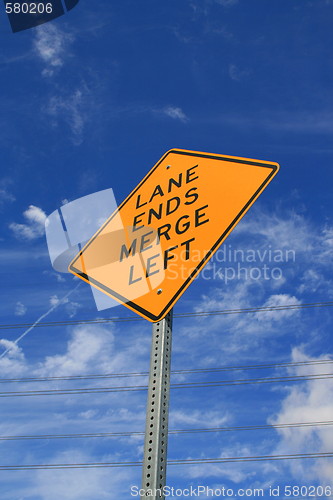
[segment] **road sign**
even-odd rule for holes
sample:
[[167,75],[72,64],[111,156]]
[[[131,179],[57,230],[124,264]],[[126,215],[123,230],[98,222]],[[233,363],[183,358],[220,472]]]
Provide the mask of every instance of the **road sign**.
[[68,267],[71,272],[147,319],[154,322],[164,317],[168,312],[276,174],[279,168],[278,163],[176,149],[167,152],[85,246]]

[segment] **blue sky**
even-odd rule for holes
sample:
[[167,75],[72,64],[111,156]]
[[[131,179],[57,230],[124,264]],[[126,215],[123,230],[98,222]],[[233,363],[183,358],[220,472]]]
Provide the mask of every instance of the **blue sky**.
[[[227,250],[244,250],[244,258],[225,262],[221,252],[176,304],[175,313],[333,301],[332,145],[333,7],[332,0],[171,0],[167,2],[100,1],[95,4],[82,0],[69,14],[37,28],[13,34],[3,10],[1,16],[0,187],[2,300],[0,305],[2,324],[32,323],[48,312],[44,321],[88,320],[108,316],[135,316],[122,306],[98,313],[88,285],[51,269],[44,233],[44,218],[64,203],[110,187],[120,203],[166,151],[173,147],[279,162],[280,172],[224,244]],[[312,361],[332,359],[332,313],[329,307],[174,320],[173,370]],[[5,355],[0,358],[0,378],[60,376],[148,371],[151,327],[146,321],[131,323],[33,328],[19,343],[13,343],[25,330],[2,330],[0,344]],[[333,387],[331,379],[314,381],[171,390],[170,429],[257,425],[333,420]],[[21,435],[144,431],[146,392],[126,393],[2,398],[0,436]],[[333,452],[332,426],[169,436],[169,459]],[[141,468],[0,472],[2,500],[85,500],[130,498],[130,485],[141,485]],[[256,488],[282,485],[332,484],[332,458],[255,463],[183,465],[169,466],[167,483],[171,486],[207,485],[211,487]],[[142,435],[121,438],[25,441],[0,441],[2,465],[16,464],[133,461],[142,459]],[[332,372],[329,364],[173,376],[173,382],[306,375]],[[147,383],[145,378],[136,379],[99,380],[0,384],[4,391],[58,389]],[[262,264],[281,270],[265,279],[262,273]],[[250,278],[253,267],[261,271],[260,279]],[[281,256],[280,262],[269,260],[268,251]],[[230,279],[230,268],[236,272],[239,264],[244,271]],[[256,259],[250,263],[247,251],[251,250]]]

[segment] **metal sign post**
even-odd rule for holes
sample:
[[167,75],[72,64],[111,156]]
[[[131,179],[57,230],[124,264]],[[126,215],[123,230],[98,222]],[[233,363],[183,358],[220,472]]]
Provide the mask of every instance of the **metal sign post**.
[[141,499],[163,500],[166,475],[172,320],[172,309],[175,304],[278,172],[280,166],[274,162],[177,149],[172,149],[165,154],[84,246],[71,262],[67,270],[73,274],[153,323],[153,334],[148,395]]
[[153,323],[153,332],[148,393],[141,499],[152,500],[164,500],[164,489],[166,478],[172,323],[172,309],[175,304],[278,172],[280,166],[274,162],[177,149],[172,149],[165,154],[79,252],[69,265],[68,271]]
[[152,333],[152,342],[150,366],[146,420],[143,468],[142,475],[142,488],[145,492],[140,498],[150,500],[164,499],[163,488],[166,483],[167,450],[168,430],[168,421],[170,378],[171,348],[172,334],[172,309],[163,320],[153,324]]

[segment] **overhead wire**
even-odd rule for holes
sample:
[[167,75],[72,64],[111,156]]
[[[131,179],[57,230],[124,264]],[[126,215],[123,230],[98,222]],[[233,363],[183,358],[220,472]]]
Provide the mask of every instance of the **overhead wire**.
[[[327,364],[333,364],[333,359],[323,359],[319,360],[294,362],[286,362],[267,364],[240,365],[208,368],[171,370],[171,374],[175,375],[182,374],[211,373],[234,371],[265,369],[268,368],[275,368],[307,366]],[[0,378],[0,383],[17,383],[59,381],[84,380],[120,378],[143,377],[149,376],[149,372],[123,372],[119,373],[93,374],[80,375],[33,377],[11,378]]]
[[[333,420],[329,420],[325,421],[299,422],[290,423],[264,424],[260,425],[244,426],[217,427],[205,428],[176,429],[167,431],[171,435],[186,434],[191,434],[229,432],[251,431],[260,430],[271,430],[289,428],[299,428],[316,427],[329,426],[333,425]],[[145,433],[141,431],[122,431],[124,432],[93,433],[61,434],[27,435],[8,435],[0,436],[0,441],[35,440],[66,439],[106,438],[115,438],[137,436],[144,436]]]
[[[247,379],[225,380],[217,381],[172,383],[169,388],[173,389],[204,388],[212,387],[234,386],[269,383],[284,383],[302,381],[333,379],[333,373],[322,373],[320,374],[302,375],[296,376],[274,377]],[[89,394],[111,393],[118,392],[124,392],[145,391],[149,387],[146,385],[134,385],[130,386],[121,386],[101,387],[66,389],[50,389],[44,390],[20,391],[12,391],[0,392],[0,398],[7,397],[49,396],[58,395]]]
[[[174,314],[174,318],[184,318],[191,317],[210,316],[249,313],[258,312],[282,311],[286,310],[303,309],[319,307],[333,307],[333,301],[328,301],[326,302],[319,302],[300,304],[293,304],[277,306],[264,306],[248,308],[202,311],[179,313]],[[100,318],[89,320],[58,321],[52,322],[41,322],[34,328],[60,326],[73,326],[83,324],[97,324],[113,322],[122,322],[143,321],[143,318],[139,317],[116,317],[112,318]],[[0,325],[0,330],[11,329],[25,328],[33,325],[35,323],[18,323],[14,324],[6,324]]]
[[[167,461],[167,465],[183,465],[214,464],[249,462],[287,460],[307,459],[328,458],[333,458],[333,452],[320,452],[318,453],[288,454],[250,456],[236,457],[214,458],[184,459],[173,459]],[[81,463],[36,464],[12,465],[0,465],[0,470],[12,471],[25,470],[44,470],[67,469],[81,469],[104,468],[129,467],[135,467],[142,466],[142,461],[124,461],[122,462],[103,462]]]
[[[245,462],[325,458],[333,458],[333,451],[324,453],[316,453],[241,457],[186,459],[169,460],[168,465],[203,464],[207,463],[212,464],[239,462]],[[214,387],[222,386],[279,382],[286,382],[304,380],[320,380],[333,378],[333,373],[322,374],[254,379],[245,379],[229,381],[221,381],[171,384],[171,388]],[[36,469],[40,470],[63,469],[142,466],[142,462],[106,462],[104,463],[60,464],[5,465],[0,465],[0,470],[29,470]],[[171,430],[168,434],[182,434],[208,432],[224,432],[282,428],[287,428],[332,425],[333,421],[324,421],[320,422],[310,422],[253,426]],[[79,389],[39,391],[27,391],[20,393],[0,393],[0,397],[33,395],[76,394],[85,394],[94,392],[118,392],[136,390],[146,390],[148,386],[126,386],[120,387]],[[188,370],[174,370],[173,374],[210,373],[220,371],[228,371],[250,369],[260,369],[272,367],[287,367],[303,365],[310,365],[332,363],[333,360],[319,360],[307,362],[280,363],[261,365],[249,365]],[[0,440],[39,439],[58,439],[100,437],[114,437],[138,435],[144,435],[144,432],[126,432],[122,433],[107,433],[25,436],[0,436]],[[0,379],[0,383],[7,382],[47,381],[56,380],[84,380],[96,378],[112,378],[142,376],[148,376],[147,372],[132,373],[108,374],[98,374],[78,376],[11,379]],[[268,308],[203,312],[191,314],[185,316],[241,313],[242,312],[257,312],[267,310],[282,310],[289,309],[293,307]],[[317,304],[294,306],[298,309],[305,307],[316,307],[333,305],[333,303]],[[123,320],[110,318],[101,321],[105,322]],[[55,326],[54,322],[46,325],[42,324],[37,326]],[[73,324],[68,322],[58,322],[56,324]],[[20,328],[16,324],[14,328]],[[6,326],[0,326],[1,330]],[[180,318],[186,315],[179,315]]]
[[[185,459],[168,460],[168,465],[204,464],[242,462],[328,458],[333,458],[333,452],[317,453],[251,456],[240,457]],[[205,382],[171,384],[171,388],[215,387],[235,385],[288,382],[311,380],[333,379],[333,373],[318,374],[295,376],[232,380]],[[221,315],[312,308],[310,307],[332,307],[333,301],[323,303],[293,304],[286,306],[262,307],[254,308],[208,311],[200,311],[193,313],[174,314],[179,318]],[[102,463],[44,464],[20,465],[0,465],[0,470],[28,470],[37,469],[41,470],[114,467],[124,467],[141,466],[143,462],[106,462]],[[74,389],[61,389],[42,391],[7,392],[0,393],[0,397],[19,396],[86,394],[105,392],[139,391],[146,390],[147,386],[110,387]],[[168,434],[182,434],[208,432],[224,432],[282,428],[286,428],[333,425],[333,421],[323,421],[268,425],[261,425],[253,426],[171,430]],[[189,370],[173,370],[173,374],[208,373],[249,369],[260,369],[274,367],[285,367],[331,363],[333,360],[319,360],[306,362],[235,366]],[[64,380],[80,380],[142,376],[147,376],[148,372],[132,373],[80,375],[76,376],[50,377],[11,379],[0,379],[0,383],[9,382],[16,382]],[[145,435],[142,431],[141,432],[111,433],[52,435],[26,436],[0,436],[0,440],[37,439],[58,439],[100,437],[114,437],[138,435]],[[35,327],[41,327],[88,324],[93,324],[141,320],[142,318],[103,318],[95,320],[85,320],[41,323]],[[0,329],[11,329],[22,328],[32,325],[28,323],[22,324],[0,325]]]

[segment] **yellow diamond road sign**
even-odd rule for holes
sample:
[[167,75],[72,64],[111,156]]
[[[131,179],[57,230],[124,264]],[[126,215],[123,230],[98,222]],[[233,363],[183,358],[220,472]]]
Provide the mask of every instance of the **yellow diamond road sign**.
[[158,321],[165,316],[276,174],[279,168],[278,163],[183,150],[173,149],[166,153],[84,247],[68,267],[71,272],[150,321]]

